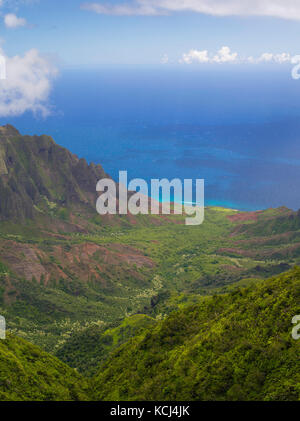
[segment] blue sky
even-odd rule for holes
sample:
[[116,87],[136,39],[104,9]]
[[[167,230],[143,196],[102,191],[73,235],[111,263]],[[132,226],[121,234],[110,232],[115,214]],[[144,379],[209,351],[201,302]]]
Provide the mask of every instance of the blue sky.
[[[253,1],[240,0],[244,8],[236,10],[235,2],[230,0],[183,0],[179,3],[175,0],[149,0],[93,2],[87,6],[83,6],[84,0],[3,0],[0,9],[2,17],[1,22],[1,31],[2,47],[7,55],[12,56],[17,54],[21,55],[30,49],[35,48],[42,54],[46,54],[58,60],[62,66],[77,66],[86,67],[131,65],[145,66],[162,65],[161,61],[175,64],[192,50],[199,51],[207,51],[212,58],[222,46],[227,46],[234,52],[245,58],[252,56],[258,58],[265,53],[281,54],[286,53],[293,55],[300,54],[300,1],[277,0],[277,4],[285,5],[282,10],[278,7],[274,12],[270,11],[269,0],[260,0],[260,4],[265,4],[265,8],[259,8],[258,12],[259,16],[252,16],[253,10],[247,6]],[[4,17],[8,15],[14,15],[17,20],[12,20],[7,28]],[[187,5],[185,10],[180,10],[183,3]],[[198,56],[190,61],[198,63]],[[290,13],[285,12],[289,7]]]

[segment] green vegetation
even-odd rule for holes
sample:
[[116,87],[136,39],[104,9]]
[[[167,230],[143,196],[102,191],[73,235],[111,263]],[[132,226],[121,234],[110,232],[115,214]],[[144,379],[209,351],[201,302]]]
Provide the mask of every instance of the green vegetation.
[[110,355],[113,351],[132,337],[140,333],[143,329],[150,328],[155,325],[155,320],[145,315],[140,314],[129,317],[120,322],[115,322],[119,326],[108,328],[104,326],[99,326],[95,325],[74,334],[56,351],[56,356],[70,366],[75,368],[80,372],[88,376],[96,374],[100,366]]
[[8,169],[0,177],[0,259],[4,269],[0,268],[0,313],[6,317],[9,330],[55,354],[69,338],[96,324],[106,326],[140,311],[154,317],[164,317],[182,304],[197,302],[200,296],[226,292],[233,284],[262,279],[284,272],[299,262],[300,252],[299,236],[300,232],[299,214],[283,208],[253,213],[244,213],[217,207],[206,208],[205,221],[201,226],[191,227],[183,225],[183,216],[117,216],[105,219],[95,213],[96,192],[95,187],[98,180],[106,175],[100,165],[88,164],[54,142],[49,136],[23,136],[11,126],[0,127],[0,138],[2,167]]
[[[0,252],[6,275],[0,276],[0,313],[6,316],[9,328],[15,333],[51,352],[55,353],[69,337],[95,324],[109,324],[140,311],[155,317],[163,317],[182,304],[198,301],[200,296],[226,292],[232,285],[262,279],[285,271],[297,264],[300,246],[297,242],[298,231],[284,236],[254,237],[238,231],[247,227],[252,227],[264,220],[281,218],[281,210],[259,214],[259,221],[251,220],[242,225],[229,217],[239,215],[234,211],[225,211],[220,208],[207,208],[205,223],[198,227],[187,227],[181,224],[170,223],[149,227],[142,224],[133,225],[129,227],[107,226],[99,232],[83,233],[67,233],[56,235],[48,231],[43,238],[34,235],[31,222],[18,228],[15,224],[6,223],[0,224],[1,247]],[[22,276],[25,271],[29,274],[25,280]]]
[[57,352],[60,358],[87,375],[97,374],[89,381],[59,360],[25,341],[10,334],[6,340],[0,341],[0,400],[179,400],[300,400],[299,343],[291,338],[292,316],[299,314],[300,278],[300,267],[266,281],[256,282],[247,287],[235,286],[230,293],[197,298],[197,304],[190,305],[188,300],[179,299],[181,309],[173,312],[163,320],[159,321],[141,314],[130,317],[115,326],[92,326],[72,336]]
[[[299,294],[299,269],[266,282],[265,278],[283,273],[300,263],[300,214],[284,208],[253,212],[242,212],[216,207],[206,208],[204,223],[197,227],[184,226],[184,216],[167,215],[132,215],[99,217],[95,210],[97,180],[107,176],[100,165],[89,164],[58,145],[48,136],[23,136],[10,125],[0,128],[0,312],[5,317],[10,335],[7,341],[0,342],[0,399],[85,399],[89,397],[87,382],[78,372],[90,377],[96,374],[95,390],[98,398],[110,399],[297,399],[299,395],[299,379],[295,370],[296,342],[290,342],[289,325]],[[51,353],[78,371],[73,370],[45,352]],[[15,335],[39,346],[43,351],[15,337]]]
[[9,334],[5,340],[0,340],[0,401],[62,401],[75,401],[89,400],[89,386],[87,381],[75,371],[67,366],[56,358],[42,351],[35,346],[30,344],[22,339],[15,337]]
[[300,400],[299,343],[291,338],[291,321],[293,316],[299,313],[300,279],[300,268],[295,268],[293,271],[249,287],[237,289],[231,293],[205,299],[199,304],[187,307],[172,314],[154,328],[143,332],[118,349],[103,365],[95,379],[95,390],[97,398],[104,400]]

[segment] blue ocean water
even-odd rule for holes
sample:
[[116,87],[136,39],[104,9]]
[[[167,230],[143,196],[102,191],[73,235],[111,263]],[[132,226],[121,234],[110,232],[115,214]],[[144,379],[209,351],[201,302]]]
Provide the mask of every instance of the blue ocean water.
[[139,177],[148,181],[152,178],[205,178],[205,204],[225,206],[243,210],[253,210],[284,205],[294,209],[300,209],[300,81],[292,80],[289,66],[241,66],[147,69],[68,70],[63,72],[55,82],[51,96],[52,114],[44,118],[27,113],[20,117],[2,118],[0,124],[12,123],[24,134],[49,134],[59,144],[91,162],[101,163],[106,171],[117,179],[119,170],[127,170],[129,179]]

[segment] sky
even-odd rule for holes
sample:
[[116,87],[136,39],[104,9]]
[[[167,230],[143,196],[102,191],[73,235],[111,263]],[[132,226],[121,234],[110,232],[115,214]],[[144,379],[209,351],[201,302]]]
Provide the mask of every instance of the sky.
[[292,69],[293,63],[300,62],[300,0],[107,0],[103,1],[67,0],[0,0],[0,54],[6,59],[7,75],[5,83],[0,81],[0,115],[17,115],[29,109],[34,112],[48,113],[43,104],[49,95],[52,81],[60,71],[66,68],[76,68],[87,69],[117,67],[153,67],[162,68],[170,66],[184,67],[234,65],[258,66],[266,63],[275,66],[288,66]]
[[143,65],[176,64],[192,51],[206,51],[213,56],[224,46],[229,47],[233,53],[245,58],[250,57],[259,58],[262,54],[269,53],[277,54],[288,53],[292,55],[300,54],[300,1],[281,0],[209,0],[128,0],[88,2],[80,0],[2,0],[1,13],[1,33],[2,47],[9,56],[23,53],[33,48],[58,60],[61,66],[77,66],[88,67],[118,65]]

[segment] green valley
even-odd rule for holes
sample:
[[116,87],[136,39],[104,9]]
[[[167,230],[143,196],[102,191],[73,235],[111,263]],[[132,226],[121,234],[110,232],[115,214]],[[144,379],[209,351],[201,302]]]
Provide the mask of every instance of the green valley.
[[[299,383],[296,353],[298,344],[290,338],[291,319],[299,310],[299,269],[293,269],[300,261],[300,214],[284,207],[254,212],[244,212],[216,207],[206,207],[204,224],[197,226],[185,226],[183,215],[118,215],[101,217],[96,213],[95,204],[97,199],[96,184],[99,179],[108,177],[100,165],[89,164],[58,145],[49,136],[22,136],[13,126],[3,126],[0,130],[0,313],[5,317],[9,334],[8,339],[0,343],[1,354],[0,377],[0,399],[39,400],[124,399],[215,399],[286,400],[299,398]],[[44,385],[39,395],[35,385],[40,374]],[[25,389],[14,386],[21,381]],[[118,369],[123,373],[118,381]],[[278,377],[283,379],[277,388]]]

